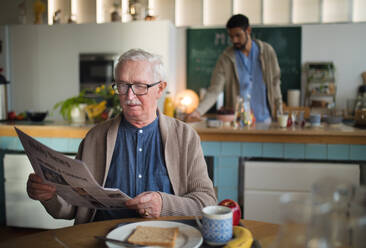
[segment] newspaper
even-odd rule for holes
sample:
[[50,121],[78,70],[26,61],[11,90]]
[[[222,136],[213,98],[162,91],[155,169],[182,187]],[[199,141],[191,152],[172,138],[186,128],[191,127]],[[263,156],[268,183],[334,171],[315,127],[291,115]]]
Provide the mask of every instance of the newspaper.
[[40,176],[45,182],[56,187],[57,194],[72,205],[100,209],[106,209],[125,208],[124,202],[132,198],[127,195],[118,189],[104,188],[99,185],[84,162],[76,159],[72,159],[59,152],[55,151],[39,142],[18,129],[16,127],[15,129],[34,170],[36,174]]

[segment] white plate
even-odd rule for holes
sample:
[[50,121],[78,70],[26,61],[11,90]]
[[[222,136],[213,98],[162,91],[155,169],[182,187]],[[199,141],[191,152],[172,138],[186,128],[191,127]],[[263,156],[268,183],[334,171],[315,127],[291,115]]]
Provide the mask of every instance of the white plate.
[[[176,239],[174,248],[194,248],[198,247],[202,244],[203,240],[202,236],[199,230],[191,226],[181,223],[177,222],[161,221],[146,221],[142,222],[138,222],[125,225],[118,227],[107,234],[107,238],[117,239],[123,241],[127,239],[127,238],[137,226],[142,226],[165,227],[179,227],[179,233]],[[119,248],[124,246],[118,245],[111,242],[105,242],[109,248]],[[145,246],[148,247],[153,247],[151,246]]]

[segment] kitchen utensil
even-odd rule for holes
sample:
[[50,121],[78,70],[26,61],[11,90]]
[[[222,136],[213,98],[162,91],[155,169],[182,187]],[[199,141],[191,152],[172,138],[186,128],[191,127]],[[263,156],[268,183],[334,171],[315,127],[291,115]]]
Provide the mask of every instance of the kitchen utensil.
[[125,246],[126,247],[145,247],[145,246],[128,243],[127,241],[123,241],[115,239],[105,237],[101,236],[93,236],[97,239],[110,242]]

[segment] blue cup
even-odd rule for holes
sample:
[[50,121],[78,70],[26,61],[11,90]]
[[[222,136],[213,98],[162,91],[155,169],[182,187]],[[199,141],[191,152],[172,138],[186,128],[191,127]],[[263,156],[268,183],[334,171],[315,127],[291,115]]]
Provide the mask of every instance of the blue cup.
[[233,231],[233,222],[232,220],[233,216],[232,211],[230,208],[223,206],[209,206],[202,209],[202,222],[196,217],[197,223],[201,231],[203,237],[206,243],[212,246],[218,246],[226,244],[230,240],[232,239]]
[[310,122],[312,126],[320,126],[321,118],[321,114],[316,114],[312,113],[311,115],[310,113]]

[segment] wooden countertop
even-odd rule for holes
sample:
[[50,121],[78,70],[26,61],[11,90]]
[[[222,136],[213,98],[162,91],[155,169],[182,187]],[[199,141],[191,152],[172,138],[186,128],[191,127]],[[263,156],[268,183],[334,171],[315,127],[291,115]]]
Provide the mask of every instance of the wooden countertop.
[[65,122],[60,122],[47,121],[39,123],[33,122],[14,122],[0,123],[0,136],[17,136],[14,127],[16,127],[20,129],[24,132],[33,137],[54,138],[81,138],[85,137],[86,133],[93,127],[93,124],[72,124]]
[[280,128],[278,123],[266,124],[258,123],[251,127],[237,128],[224,126],[220,128],[207,128],[205,121],[191,124],[199,134],[203,141],[220,141],[243,142],[262,142],[285,143],[316,144],[366,144],[366,129],[361,129],[350,126],[344,124],[330,125],[323,123],[318,127],[312,127],[307,124],[304,128],[298,127]]
[[[289,143],[312,144],[355,144],[366,145],[366,129],[361,129],[342,124],[334,125],[323,124],[319,127],[314,128],[307,125],[303,128],[296,127],[284,128],[280,128],[276,122],[270,125],[258,124],[252,127],[236,128],[224,126],[220,128],[207,128],[206,122],[198,122],[189,124],[198,132],[202,141],[217,141],[240,142],[258,142]],[[11,123],[0,123],[0,136],[17,136],[13,126],[16,126],[29,135],[35,137],[66,138],[83,138],[86,134],[93,124],[77,125],[61,122],[47,122],[41,123],[17,122]]]
[[[94,238],[95,235],[104,236],[119,224],[125,222],[134,222],[147,220],[139,218],[140,219],[124,219],[94,222],[72,226],[71,227],[55,229],[25,236],[15,239],[13,239],[0,243],[0,247],[26,247],[30,246],[41,247],[54,248],[63,247],[55,240],[55,236],[70,247],[86,247],[91,248],[96,247],[106,247],[105,243]],[[240,220],[252,233],[254,238],[259,241],[263,248],[270,247],[279,231],[280,226],[276,224],[250,220]],[[181,220],[193,220],[193,217],[160,217],[152,220],[168,221]]]

